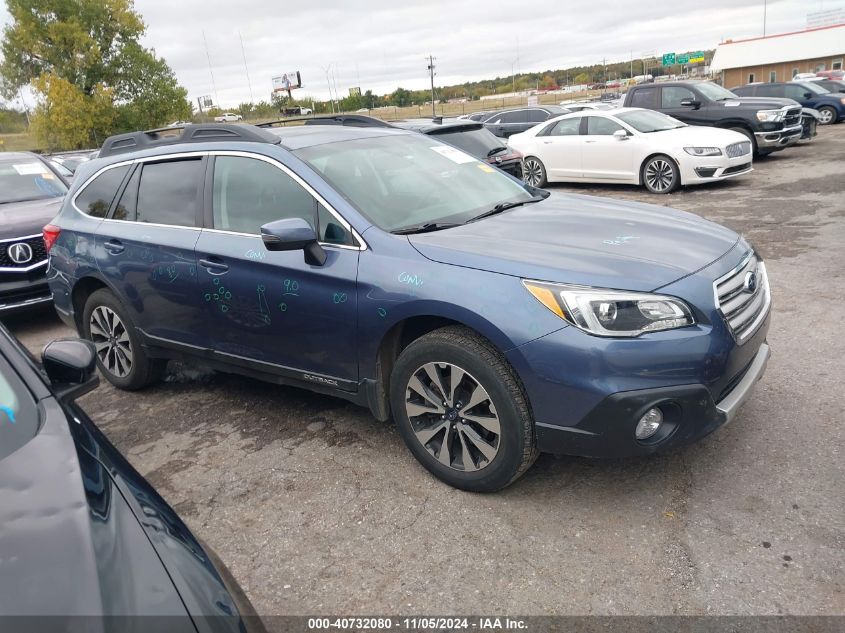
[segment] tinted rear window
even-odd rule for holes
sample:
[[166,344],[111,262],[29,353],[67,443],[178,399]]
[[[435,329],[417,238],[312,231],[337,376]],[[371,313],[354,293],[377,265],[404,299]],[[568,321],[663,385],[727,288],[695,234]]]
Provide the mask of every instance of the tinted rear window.
[[129,169],[128,165],[106,170],[87,184],[80,194],[76,198],[75,203],[78,209],[91,216],[101,218],[105,217],[121,183]]
[[654,108],[656,107],[656,99],[657,89],[652,87],[637,89],[631,93],[631,101],[628,105],[631,107]]
[[143,164],[137,201],[136,221],[181,226],[196,226],[196,210],[198,187],[202,178],[203,162],[199,159]]
[[0,461],[20,448],[36,436],[39,426],[39,418],[35,401],[30,393],[8,364],[4,358],[0,357]]

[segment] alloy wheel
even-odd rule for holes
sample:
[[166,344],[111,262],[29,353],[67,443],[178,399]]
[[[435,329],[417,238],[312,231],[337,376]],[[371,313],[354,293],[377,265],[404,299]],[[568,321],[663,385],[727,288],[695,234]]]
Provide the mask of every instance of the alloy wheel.
[[456,365],[443,362],[431,362],[419,367],[411,376],[407,384],[405,407],[415,437],[428,452],[443,465],[458,471],[469,472],[481,470],[491,463],[498,453],[501,439],[501,426],[496,409],[486,389],[470,374]]
[[658,192],[662,192],[671,188],[674,183],[674,173],[672,165],[666,159],[654,159],[646,167],[644,175],[647,183],[651,189]]
[[819,123],[823,125],[829,124],[833,121],[834,114],[833,110],[826,108],[822,108],[824,109],[819,110]]
[[537,188],[542,181],[542,168],[539,162],[535,159],[529,159],[524,162],[524,171],[523,178],[526,183]]
[[105,306],[98,306],[92,311],[89,325],[91,338],[102,366],[113,375],[121,378],[127,376],[131,372],[133,361],[133,354],[132,345],[126,328],[116,312]]

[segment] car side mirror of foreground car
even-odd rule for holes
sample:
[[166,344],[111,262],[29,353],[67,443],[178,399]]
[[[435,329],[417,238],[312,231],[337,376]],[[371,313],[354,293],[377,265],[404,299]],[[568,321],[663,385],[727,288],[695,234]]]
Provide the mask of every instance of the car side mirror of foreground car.
[[681,106],[686,107],[690,107],[694,109],[698,109],[701,105],[701,102],[699,100],[691,99],[683,99],[680,103]]
[[629,137],[628,133],[624,130],[619,129],[621,130],[617,130],[613,133],[613,137],[614,137],[618,140],[627,140]]
[[96,354],[95,347],[91,342],[79,339],[58,339],[47,344],[42,352],[42,365],[50,381],[52,389],[57,398],[68,401],[73,400],[96,388],[99,383],[99,378],[96,372]]
[[327,256],[325,250],[320,246],[315,230],[303,218],[288,218],[267,223],[261,227],[261,238],[268,251],[287,251],[304,250],[305,262],[312,265],[322,266],[326,262]]

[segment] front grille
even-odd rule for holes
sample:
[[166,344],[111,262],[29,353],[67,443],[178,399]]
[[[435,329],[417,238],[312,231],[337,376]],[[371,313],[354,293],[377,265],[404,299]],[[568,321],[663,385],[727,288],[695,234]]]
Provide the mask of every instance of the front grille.
[[738,165],[729,167],[725,169],[722,173],[722,175],[728,175],[745,171],[751,168],[751,162]]
[[757,330],[768,313],[771,301],[769,285],[764,264],[750,251],[738,267],[715,282],[714,289],[717,305],[736,340],[740,345],[747,341]]
[[750,141],[743,141],[728,145],[726,148],[727,157],[731,158],[735,158],[751,153],[751,145]]
[[[41,235],[37,236],[7,241],[0,243],[0,268],[18,268],[22,269],[30,267],[47,259],[47,254],[43,239]],[[12,260],[8,253],[10,247],[18,243],[24,243],[28,244],[32,251],[32,256],[30,260],[23,263],[17,263]]]
[[784,126],[785,128],[790,127],[801,124],[801,113],[802,111],[800,107],[795,108],[790,108],[786,113],[783,120]]

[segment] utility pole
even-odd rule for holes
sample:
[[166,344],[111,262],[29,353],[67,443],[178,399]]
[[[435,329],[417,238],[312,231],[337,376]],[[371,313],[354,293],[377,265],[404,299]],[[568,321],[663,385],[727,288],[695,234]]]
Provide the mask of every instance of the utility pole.
[[239,30],[239,35],[242,51],[243,60],[244,64],[247,81],[248,81],[250,97],[250,104],[253,104],[254,102],[253,92],[249,75],[245,53],[245,49],[241,32]]
[[432,118],[436,117],[435,98],[434,80],[435,72],[434,57],[430,54],[428,58],[429,62],[428,69],[430,74],[431,90]]
[[763,37],[767,36],[766,35],[767,10],[767,0],[764,0],[764,4],[763,23]]
[[331,64],[327,67],[320,67],[323,69],[326,76],[327,85],[329,90],[329,94],[332,111],[333,114],[335,112],[334,101],[332,94],[331,84],[329,78],[329,72],[331,68]]

